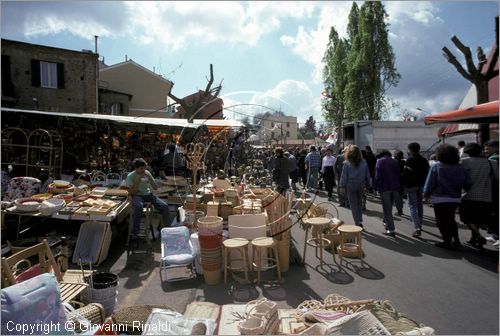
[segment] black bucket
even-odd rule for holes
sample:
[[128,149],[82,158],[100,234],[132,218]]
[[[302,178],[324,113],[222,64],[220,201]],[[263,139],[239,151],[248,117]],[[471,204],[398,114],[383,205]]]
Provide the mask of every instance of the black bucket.
[[[85,277],[85,282],[90,285],[90,283],[93,287],[93,289],[103,289],[107,288],[116,287],[118,283],[118,276],[112,273],[108,273],[100,272],[94,274],[90,276]],[[91,276],[92,278],[92,282],[90,281]]]

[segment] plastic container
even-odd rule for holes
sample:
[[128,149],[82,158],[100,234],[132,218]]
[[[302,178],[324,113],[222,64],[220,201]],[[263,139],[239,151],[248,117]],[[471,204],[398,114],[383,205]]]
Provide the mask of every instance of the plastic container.
[[202,211],[185,210],[185,216],[184,225],[189,226],[196,223],[198,219],[204,217],[204,212]]
[[190,236],[190,240],[193,247],[193,251],[195,255],[195,268],[197,273],[199,274],[203,274],[203,269],[201,265],[201,261],[200,256],[201,252],[200,249],[199,238],[198,233],[192,233]]

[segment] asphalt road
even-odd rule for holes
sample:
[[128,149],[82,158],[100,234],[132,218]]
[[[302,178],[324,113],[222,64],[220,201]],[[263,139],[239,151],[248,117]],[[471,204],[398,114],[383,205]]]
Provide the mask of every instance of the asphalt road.
[[[202,275],[195,279],[172,283],[161,282],[159,271],[160,248],[158,240],[153,243],[153,250],[148,251],[144,242],[135,252],[126,250],[124,235],[113,240],[108,259],[98,269],[119,275],[118,301],[116,309],[141,304],[166,304],[183,313],[186,305],[194,300],[207,301],[219,304],[244,303],[262,296],[278,302],[280,308],[294,308],[305,300],[314,299],[321,300],[331,293],[336,293],[352,299],[379,299],[390,300],[398,311],[407,315],[414,320],[434,328],[437,334],[455,334],[465,335],[480,334],[499,335],[499,301],[498,250],[488,243],[484,252],[480,252],[464,244],[460,251],[444,250],[433,245],[441,239],[434,220],[433,208],[424,206],[424,229],[421,239],[412,238],[413,228],[405,200],[404,216],[396,218],[397,238],[383,236],[382,209],[379,199],[370,197],[364,215],[363,247],[365,254],[364,265],[357,259],[350,259],[340,267],[333,263],[333,255],[325,251],[326,268],[321,269],[312,249],[308,249],[305,267],[292,262],[288,272],[284,273],[282,283],[241,284],[237,279],[230,279],[227,285],[221,284],[210,286],[205,284]],[[304,244],[304,231],[296,224],[292,229],[292,242],[301,256]],[[352,223],[352,216],[349,209],[338,207],[339,217],[347,223]],[[464,243],[470,237],[465,225],[459,224],[460,237]],[[275,274],[268,270],[264,278],[273,279]],[[320,192],[315,202],[326,201]]]

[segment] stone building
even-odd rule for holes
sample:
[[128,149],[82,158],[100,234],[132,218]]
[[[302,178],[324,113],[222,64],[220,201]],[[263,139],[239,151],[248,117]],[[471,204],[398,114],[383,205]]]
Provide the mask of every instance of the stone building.
[[97,65],[98,55],[90,51],[76,51],[3,39],[1,40],[2,74],[1,78],[2,84],[2,106],[30,110],[76,113],[93,113],[97,111]]

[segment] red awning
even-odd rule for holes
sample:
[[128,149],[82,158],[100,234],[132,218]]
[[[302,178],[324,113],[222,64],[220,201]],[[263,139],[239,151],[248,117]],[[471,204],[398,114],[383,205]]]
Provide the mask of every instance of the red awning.
[[425,122],[427,125],[435,123],[498,123],[499,113],[499,100],[494,101],[478,105],[464,109],[459,109],[447,112],[440,113],[428,116],[424,118]]
[[[441,127],[438,131],[438,137],[449,137],[461,134],[470,133],[475,133],[479,131],[479,129],[478,124],[469,124],[471,123],[463,124],[453,123],[445,127]],[[498,123],[488,125],[490,126],[490,130],[498,130]]]

